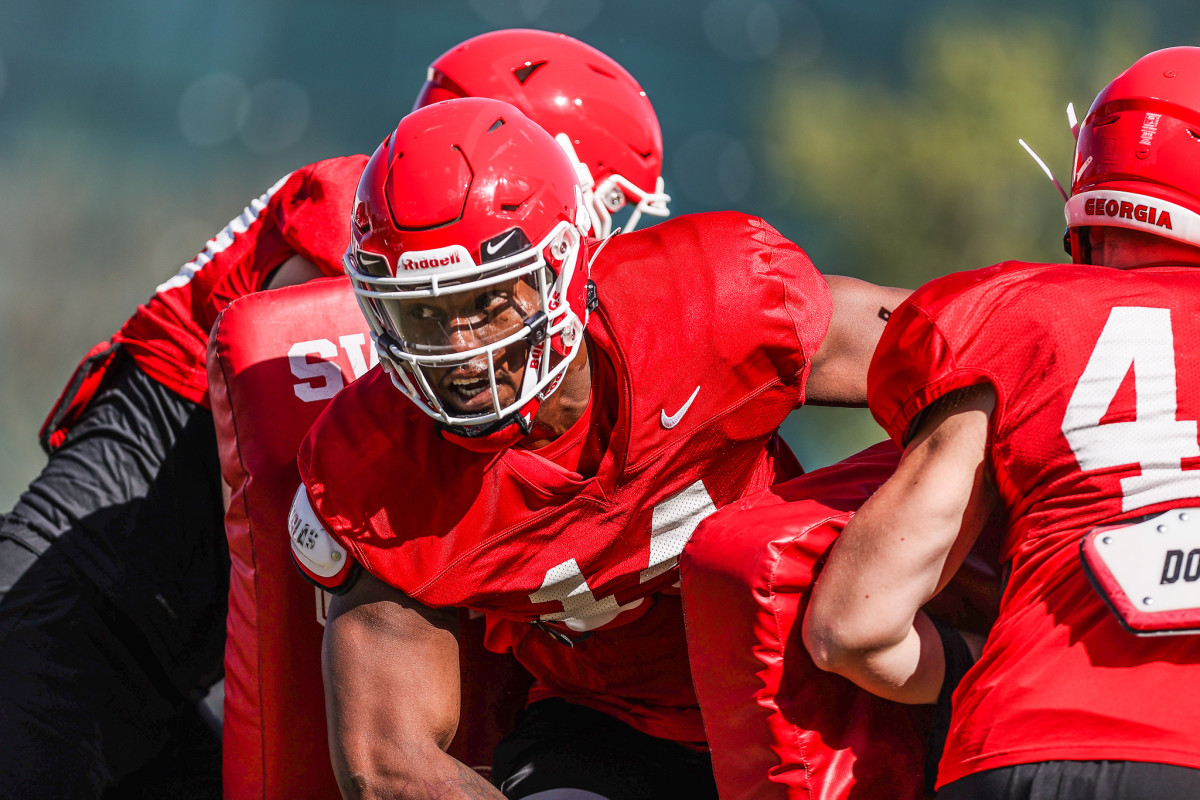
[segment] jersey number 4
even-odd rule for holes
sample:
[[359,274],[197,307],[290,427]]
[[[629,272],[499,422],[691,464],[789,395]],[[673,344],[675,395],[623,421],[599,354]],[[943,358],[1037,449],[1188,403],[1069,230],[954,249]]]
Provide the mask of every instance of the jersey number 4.
[[[1122,478],[1123,512],[1162,502],[1200,496],[1200,471],[1183,471],[1181,459],[1200,456],[1196,420],[1177,420],[1177,390],[1174,342],[1170,309],[1138,307],[1113,307],[1070,399],[1061,428],[1082,470],[1091,471],[1138,464],[1142,474]],[[1102,422],[1130,370],[1134,372],[1135,420]]]
[[[657,503],[653,510],[647,567],[638,571],[639,583],[644,584],[676,566],[684,547],[701,521],[716,511],[715,505],[702,481],[698,480],[689,486]],[[572,558],[548,570],[541,588],[529,596],[533,603],[558,601],[563,605],[563,611],[544,614],[540,618],[545,621],[563,621],[576,631],[590,630],[611,621],[623,610],[634,607],[641,602],[641,598],[625,606],[619,605],[614,596],[595,597],[576,559]]]

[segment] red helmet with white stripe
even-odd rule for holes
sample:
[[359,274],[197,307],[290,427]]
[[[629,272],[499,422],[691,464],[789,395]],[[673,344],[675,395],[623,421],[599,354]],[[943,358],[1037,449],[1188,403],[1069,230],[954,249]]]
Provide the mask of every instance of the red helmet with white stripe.
[[398,388],[451,433],[488,450],[511,444],[530,429],[540,401],[554,390],[582,343],[587,316],[587,218],[575,172],[567,156],[548,133],[510,104],[486,98],[460,98],[420,108],[405,117],[369,160],[357,189],[346,268],[375,338],[380,358]]
[[669,196],[664,193],[662,175],[663,145],[658,119],[643,89],[621,65],[595,48],[565,35],[530,29],[510,29],[486,33],[463,42],[435,59],[429,68],[427,81],[416,100],[415,108],[454,97],[489,97],[511,103],[557,138],[575,165],[591,220],[593,237],[604,238],[612,231],[612,214],[631,204],[634,209],[622,228],[633,231],[642,214],[667,217]]
[[1090,226],[1113,226],[1143,231],[1200,247],[1200,47],[1174,47],[1153,52],[1141,58],[1100,92],[1079,128],[1070,196],[1065,208],[1071,254],[1076,263],[1090,262],[1085,229]]

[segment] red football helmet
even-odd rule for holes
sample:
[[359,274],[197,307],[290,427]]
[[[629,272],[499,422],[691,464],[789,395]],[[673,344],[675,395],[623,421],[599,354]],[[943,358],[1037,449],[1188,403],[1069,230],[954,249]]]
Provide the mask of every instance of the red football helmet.
[[634,230],[642,214],[664,217],[669,214],[662,176],[663,142],[657,116],[639,83],[617,62],[587,44],[564,35],[529,29],[511,29],[486,33],[463,42],[436,59],[429,67],[427,81],[416,100],[415,109],[452,97],[489,97],[511,103],[552,134],[567,152],[577,172],[591,220],[593,237],[604,238],[612,231],[612,215],[630,203],[635,206],[623,229]]
[[[580,345],[587,318],[587,218],[572,163],[551,136],[512,105],[489,98],[463,98],[422,108],[405,117],[369,160],[357,189],[346,268],[375,337],[377,349],[396,386],[452,434],[504,446],[528,431],[541,398],[551,393]],[[503,439],[491,436],[517,421],[518,435],[506,429]]]
[[1140,230],[1200,247],[1200,47],[1174,47],[1153,52],[1141,58],[1100,92],[1079,128],[1070,195],[1066,209],[1070,253],[1076,263],[1090,263],[1086,227],[1100,225]]

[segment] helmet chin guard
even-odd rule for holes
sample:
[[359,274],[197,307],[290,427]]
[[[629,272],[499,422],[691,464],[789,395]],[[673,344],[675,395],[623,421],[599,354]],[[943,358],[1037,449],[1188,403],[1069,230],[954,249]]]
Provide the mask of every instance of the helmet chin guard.
[[520,440],[532,432],[534,419],[540,406],[540,399],[535,398],[516,412],[486,425],[476,425],[472,426],[440,424],[440,432],[443,438],[473,452],[497,452],[517,444]]
[[383,362],[395,386],[457,441],[475,449],[501,449],[529,432],[540,401],[554,391],[582,343],[589,310],[582,294],[588,277],[585,210],[572,165],[552,137],[510,105],[489,99],[466,98],[433,105],[410,114],[376,152],[364,172],[356,200],[352,242],[344,263]]

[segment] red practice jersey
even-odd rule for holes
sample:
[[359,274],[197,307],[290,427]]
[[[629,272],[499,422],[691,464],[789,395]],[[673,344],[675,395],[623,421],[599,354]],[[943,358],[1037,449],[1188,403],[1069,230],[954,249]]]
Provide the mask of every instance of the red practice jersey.
[[343,274],[342,259],[349,241],[349,222],[354,194],[367,157],[359,155],[316,162],[284,177],[208,242],[204,250],[161,285],[110,340],[94,346],[78,366],[39,431],[39,438],[48,453],[61,445],[68,432],[101,386],[118,347],[128,352],[146,375],[187,399],[208,406],[206,352],[209,334],[219,312],[236,298],[262,290],[273,271],[294,254],[302,255],[330,276]]
[[172,278],[157,287],[154,295],[129,319],[114,337],[147,375],[191,401],[207,405],[206,348],[210,331],[218,313],[234,299],[263,289],[271,273],[292,255],[301,254],[328,275],[343,275],[342,261],[350,236],[349,222],[355,191],[367,158],[358,155],[320,161],[289,174],[252,203]]
[[1084,265],[1050,265],[1007,262],[987,269],[948,276],[923,286],[891,316],[868,375],[871,411],[896,441],[903,444],[920,412],[949,391],[977,384],[990,383],[996,391],[988,461],[1009,519],[1000,552],[1010,571],[999,613],[981,657],[955,692],[952,730],[939,775],[942,784],[988,768],[1050,760],[1125,760],[1159,762],[1200,768],[1200,640],[1194,636],[1138,637],[1126,631],[1089,583],[1079,556],[1081,538],[1095,526],[1128,523],[1171,508],[1197,505],[1200,494],[1200,272],[1193,268],[1148,268],[1125,271]]
[[[608,371],[592,401],[592,418],[611,420],[610,433],[594,477],[571,472],[527,449],[477,454],[441,438],[433,421],[395,389],[378,368],[334,397],[301,446],[299,465],[309,500],[321,523],[364,569],[427,605],[483,610],[493,621],[492,646],[511,647],[547,692],[599,708],[654,736],[699,741],[704,737],[688,674],[677,598],[668,597],[678,579],[678,556],[698,523],[719,507],[799,472],[775,431],[788,413],[803,403],[810,360],[824,337],[831,311],[829,288],[801,250],[760,219],[732,212],[681,217],[635,233],[618,235],[598,256],[592,270],[600,302],[586,329],[593,369]],[[528,623],[560,625],[578,631],[607,627],[570,649]]]

